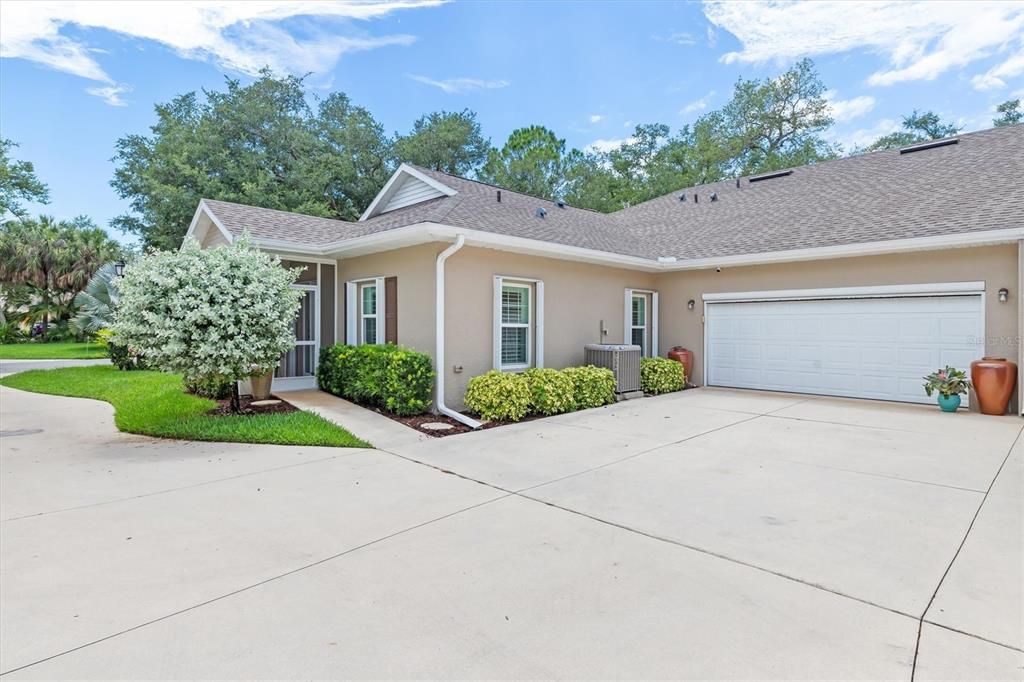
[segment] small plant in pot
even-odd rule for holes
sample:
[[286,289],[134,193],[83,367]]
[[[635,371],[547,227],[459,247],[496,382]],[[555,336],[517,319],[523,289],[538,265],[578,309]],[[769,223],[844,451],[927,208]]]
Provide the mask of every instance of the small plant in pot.
[[940,369],[924,377],[925,381],[924,388],[929,398],[934,393],[938,393],[937,402],[942,411],[949,412],[955,412],[961,404],[961,394],[966,394],[971,385],[964,372],[947,365],[944,369]]

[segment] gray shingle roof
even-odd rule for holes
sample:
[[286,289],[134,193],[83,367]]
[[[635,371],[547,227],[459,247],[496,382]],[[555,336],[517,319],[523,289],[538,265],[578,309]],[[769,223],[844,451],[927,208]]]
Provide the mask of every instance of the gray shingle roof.
[[[745,177],[737,188],[734,180],[689,188],[607,215],[576,208],[502,189],[500,204],[494,186],[422,168],[416,169],[458,191],[454,196],[437,198],[353,223],[209,200],[205,201],[220,221],[235,235],[247,228],[255,237],[321,245],[424,222],[429,222],[651,259],[670,255],[685,260],[1011,228],[1024,227],[1024,126],[1018,125],[961,135],[957,144],[906,154],[888,150],[791,169],[790,175],[751,183]],[[538,207],[547,210],[544,218],[536,217]],[[718,201],[710,202],[711,192],[717,193]]]

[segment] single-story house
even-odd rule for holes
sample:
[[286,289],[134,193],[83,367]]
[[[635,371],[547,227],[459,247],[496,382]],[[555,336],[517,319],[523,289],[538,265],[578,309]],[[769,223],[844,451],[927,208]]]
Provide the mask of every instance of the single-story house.
[[438,369],[438,409],[460,409],[467,379],[492,369],[515,371],[534,366],[561,367],[582,364],[585,343],[638,343],[648,355],[664,355],[671,346],[683,346],[695,352],[694,384],[926,403],[921,376],[945,364],[965,369],[983,354],[1022,360],[1024,261],[1024,126],[1018,125],[684,189],[607,215],[406,164],[401,165],[358,220],[349,222],[203,199],[185,236],[209,248],[230,242],[247,231],[259,247],[306,268],[297,285],[308,293],[297,326],[299,344],[279,368],[276,389],[313,385],[317,348],[335,343],[400,343],[431,354]]

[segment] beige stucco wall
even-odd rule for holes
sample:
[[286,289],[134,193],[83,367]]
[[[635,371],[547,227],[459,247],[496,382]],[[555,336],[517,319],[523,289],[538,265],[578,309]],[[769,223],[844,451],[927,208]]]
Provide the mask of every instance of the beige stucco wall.
[[434,268],[437,253],[446,248],[446,244],[429,244],[337,261],[338,269],[336,298],[338,307],[337,324],[337,339],[344,342],[346,321],[345,310],[345,282],[376,277],[397,277],[398,321],[398,343],[433,354],[435,337],[435,312]]
[[[702,296],[706,293],[833,287],[973,281],[984,281],[986,285],[986,335],[985,354],[1020,359],[1020,291],[1021,271],[1018,259],[1018,246],[1009,245],[936,251],[735,268],[658,274],[658,287],[661,292],[661,336],[663,349],[678,344],[692,349],[695,354],[694,382],[703,384],[703,349]],[[1004,286],[1012,292],[1008,303],[999,303],[997,293]],[[696,301],[695,310],[687,311],[686,302],[692,298]]]
[[[540,280],[544,281],[544,366],[558,368],[583,363],[583,346],[587,343],[622,343],[624,334],[624,293],[626,288],[653,289],[656,275],[562,260],[520,255],[489,249],[465,247],[447,261],[446,318],[446,357],[445,361],[446,403],[455,408],[460,407],[468,378],[493,369],[493,339],[494,275]],[[609,334],[602,339],[599,332],[602,319]],[[457,373],[452,369],[461,365],[462,371]]]
[[[1024,365],[1019,339],[1024,327],[1021,309],[1021,284],[1024,280],[1024,260],[1016,244],[1009,245],[723,269],[661,273],[648,273],[470,247],[458,251],[447,261],[446,336],[445,380],[447,405],[460,409],[467,379],[493,368],[493,276],[499,275],[544,281],[545,366],[557,368],[582,363],[584,343],[623,343],[624,291],[629,288],[659,291],[659,349],[662,356],[670,346],[683,345],[695,351],[694,383],[702,384],[703,341],[702,296],[706,293],[965,281],[986,281],[986,354],[1016,358]],[[436,243],[338,261],[338,340],[344,339],[344,282],[376,276],[398,276],[399,343],[434,354],[434,271],[436,256],[450,244]],[[1010,301],[998,303],[997,290],[1002,287],[1010,289]],[[609,334],[602,339],[599,333],[602,319]],[[693,312],[685,308],[689,298],[697,301]]]

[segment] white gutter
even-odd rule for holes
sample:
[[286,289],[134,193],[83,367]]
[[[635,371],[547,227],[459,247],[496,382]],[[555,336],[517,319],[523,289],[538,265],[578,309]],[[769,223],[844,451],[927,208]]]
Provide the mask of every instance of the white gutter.
[[458,234],[454,243],[438,255],[436,260],[435,283],[436,300],[435,307],[436,318],[435,322],[436,338],[435,346],[436,378],[436,393],[435,400],[438,412],[462,423],[474,429],[480,428],[483,424],[446,406],[444,402],[444,380],[446,368],[445,359],[445,331],[444,327],[445,311],[445,263],[448,258],[462,248],[466,242],[464,234]]

